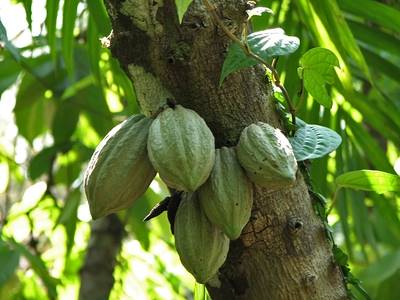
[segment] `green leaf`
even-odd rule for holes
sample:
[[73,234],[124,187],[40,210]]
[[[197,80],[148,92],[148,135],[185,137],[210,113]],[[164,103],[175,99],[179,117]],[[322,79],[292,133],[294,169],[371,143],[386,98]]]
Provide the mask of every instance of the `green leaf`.
[[57,224],[66,224],[68,223],[70,219],[72,219],[76,217],[77,210],[81,200],[81,193],[79,189],[75,189],[68,193],[68,194],[66,198],[65,197],[65,202],[63,208],[59,217],[56,223]]
[[390,277],[380,284],[376,298],[376,299],[389,300],[396,300],[400,299],[400,291],[399,287],[400,277],[400,269]]
[[79,106],[75,103],[67,99],[63,101],[59,104],[53,120],[52,127],[52,136],[53,134],[55,144],[62,143],[68,141],[76,129],[79,118],[79,112],[80,114]]
[[73,53],[75,41],[74,36],[74,32],[75,24],[77,13],[77,7],[80,0],[68,0],[70,1],[65,1],[63,11],[62,39],[62,49],[66,67],[71,77],[74,70],[74,64]]
[[334,131],[326,127],[321,126],[317,125],[308,125],[299,128],[295,133],[294,137],[289,138],[291,144],[297,161],[300,161],[318,158],[326,155],[335,150],[341,143],[341,137]]
[[62,84],[66,83],[62,82],[63,76],[62,72],[55,72],[55,65],[51,60],[49,55],[44,54],[33,58],[26,58],[20,54],[20,49],[16,48],[9,40],[8,42],[7,34],[4,27],[0,20],[0,41],[4,41],[5,48],[19,66],[39,82],[40,82],[42,86],[52,90],[56,93]]
[[57,285],[59,281],[50,275],[45,263],[43,261],[40,256],[33,254],[26,246],[11,239],[7,241],[22,255],[29,261],[31,267],[34,271],[41,279],[46,288],[50,299],[57,299]]
[[19,63],[23,58],[20,54],[18,49],[8,40],[7,32],[3,24],[0,19],[0,42],[1,40],[4,44],[4,48],[7,49],[14,59],[15,61]]
[[1,268],[0,277],[0,287],[6,283],[11,277],[15,272],[19,264],[19,261],[20,257],[19,252],[14,249],[10,248],[5,242],[0,239],[0,264]]
[[273,14],[273,12],[270,8],[264,7],[255,7],[255,8],[247,10],[246,11],[247,15],[248,13],[248,19],[250,19],[254,16],[262,16],[263,13]]
[[57,21],[57,16],[59,5],[60,0],[47,0],[46,3],[46,20],[45,20],[47,32],[47,36],[48,44],[50,48],[50,52],[53,62],[57,61],[56,60],[57,49],[56,48],[56,43]]
[[21,71],[20,67],[14,60],[5,58],[7,59],[0,62],[0,96],[1,96],[3,92],[11,86],[17,79]]
[[16,98],[16,104],[14,110],[17,126],[20,134],[26,138],[32,144],[33,139],[42,133],[47,129],[53,114],[53,104],[49,99],[45,99],[44,94],[46,89],[30,74],[25,74],[21,81]]
[[[335,245],[334,245],[332,249],[333,253],[334,256],[337,263],[341,266],[348,266],[348,256],[345,252]],[[346,275],[348,274],[343,274]]]
[[[371,81],[370,72],[368,66],[352,33],[345,19],[343,14],[338,5],[336,0],[310,0],[316,11],[317,15],[315,19],[319,18],[327,30],[334,44],[332,48],[327,46],[333,51],[335,46],[345,59],[349,62],[356,63],[370,81]],[[321,29],[317,21],[317,23],[317,30]]]
[[64,185],[68,187],[78,178],[82,170],[82,165],[89,160],[93,153],[93,149],[91,149],[85,146],[78,141],[77,141],[72,144],[72,148],[67,151],[63,150],[64,153],[58,155],[56,163],[57,167],[54,174],[54,179],[55,183],[60,185]]
[[335,74],[334,66],[339,67],[339,61],[334,53],[327,49],[318,47],[319,48],[314,48],[306,52],[300,59],[300,64],[299,75],[304,81],[304,85],[307,91],[312,95],[314,99],[325,107],[330,108],[332,104],[332,101],[325,88],[325,84],[334,84]]
[[[400,39],[383,31],[378,28],[369,26],[365,24],[361,24],[357,22],[351,21],[347,21],[356,39],[359,43],[362,48],[370,50],[372,49],[376,52],[381,54],[386,52],[394,56],[400,57]],[[380,66],[375,65],[370,66],[373,67],[378,68]]]
[[351,188],[357,190],[369,191],[373,191],[379,194],[387,192],[400,192],[400,176],[384,172],[373,170],[359,170],[345,173],[341,175],[336,178],[335,182],[338,188]]
[[111,30],[111,24],[104,3],[104,1],[92,0],[88,0],[87,2],[91,18],[92,17],[93,17],[97,30],[100,34],[100,35],[105,36],[109,34]]
[[354,0],[350,1],[346,0],[338,0],[340,7],[346,11],[353,13],[356,17],[364,17],[367,21],[372,21],[397,33],[399,32],[400,24],[400,12],[396,9],[384,4],[377,1],[367,0]]
[[72,100],[80,106],[81,111],[87,115],[90,122],[93,127],[99,135],[101,137],[105,136],[113,126],[112,116],[103,93],[102,90],[93,85],[92,85],[80,90],[79,90]]
[[[252,33],[246,38],[251,51],[265,61],[272,57],[286,55],[292,53],[298,49],[300,42],[297,37],[286,35],[283,29],[279,28],[269,29]],[[240,46],[238,43],[233,43],[228,47],[228,52],[223,65],[220,78],[220,85],[229,74],[243,68],[252,66],[261,62],[247,55]]]
[[46,148],[41,151],[31,159],[28,169],[28,173],[29,177],[33,180],[35,180],[45,173],[49,172],[50,168],[51,168],[58,151],[58,147],[53,146],[52,147]]
[[338,90],[350,104],[362,114],[363,118],[368,124],[370,126],[377,130],[381,135],[393,141],[398,145],[400,145],[400,135],[398,134],[399,130],[397,126],[387,126],[392,123],[390,117],[388,116],[379,109],[379,105],[369,102],[367,98],[361,93],[356,92],[353,90],[348,90],[338,86],[335,87],[339,89]]
[[19,0],[16,2],[22,3],[26,14],[26,20],[31,31],[32,31],[32,0]]
[[192,1],[193,0],[175,0],[176,5],[178,14],[179,21],[181,24],[184,15],[189,6]]
[[[373,71],[373,73],[380,73],[385,75],[396,81],[400,78],[400,65],[397,65],[391,62],[385,58],[367,49],[363,49],[362,52],[368,63]],[[397,114],[396,110],[393,112]],[[400,54],[400,49],[399,52]]]
[[66,244],[66,254],[67,252],[66,258],[68,255],[71,251],[74,244],[74,240],[76,229],[77,221],[78,221],[77,217],[77,213],[78,209],[81,199],[81,193],[79,188],[70,191],[65,199],[65,203],[62,210],[60,215],[55,225],[56,226],[60,224],[64,225],[67,237]]
[[252,33],[247,37],[247,41],[249,45],[251,50],[256,54],[265,59],[276,56],[288,55],[296,51],[300,45],[300,41],[297,37],[291,36],[286,35],[283,29],[279,28],[275,28],[273,29],[269,29]]
[[97,84],[101,85],[102,79],[101,72],[99,64],[101,59],[100,55],[101,51],[101,46],[98,33],[95,22],[94,18],[90,15],[89,17],[87,31],[87,43],[88,47],[87,47],[89,55],[89,59],[91,70],[97,80]]
[[[385,151],[374,137],[369,134],[367,129],[359,123],[354,121],[351,115],[346,114],[344,117],[346,122],[347,128],[351,131],[354,138],[354,143],[359,145],[360,149],[364,152],[364,155],[367,159],[376,169],[380,169],[382,171],[389,172],[394,169],[388,160]],[[358,167],[359,170],[363,167]]]
[[365,283],[367,285],[377,285],[385,280],[389,278],[394,274],[400,269],[400,251],[394,251],[389,253],[372,263],[361,272],[360,277]]

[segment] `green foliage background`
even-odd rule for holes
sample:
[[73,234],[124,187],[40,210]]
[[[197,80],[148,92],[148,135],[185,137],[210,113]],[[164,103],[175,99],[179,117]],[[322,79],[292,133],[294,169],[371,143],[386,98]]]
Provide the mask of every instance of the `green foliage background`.
[[[88,240],[90,216],[82,190],[82,172],[96,145],[109,129],[130,115],[139,112],[131,83],[107,49],[101,47],[99,39],[109,34],[111,27],[102,1],[57,0],[37,1],[18,0],[12,3],[27,14],[13,16],[27,26],[19,35],[8,36],[12,23],[5,21],[7,12],[0,10],[0,96],[0,201],[0,299],[76,299],[79,286],[79,274]],[[292,99],[298,99],[299,81],[297,71],[300,58],[308,49],[321,46],[330,49],[339,58],[340,68],[329,91],[333,105],[329,111],[307,94],[298,116],[308,123],[329,127],[341,135],[343,142],[336,152],[327,157],[315,160],[310,167],[314,190],[328,198],[329,207],[335,190],[334,181],[341,173],[362,169],[374,169],[391,173],[400,172],[400,4],[394,1],[351,0],[263,0],[258,5],[270,7],[276,14],[252,18],[254,31],[277,27],[284,28],[287,34],[300,37],[300,49],[288,56],[279,58],[278,70]],[[340,189],[334,207],[328,218],[338,245],[348,254],[351,267],[373,299],[400,299],[400,198],[395,192],[381,194]],[[185,299],[193,297],[194,281],[182,267],[173,249],[173,242],[165,216],[146,224],[141,221],[150,208],[168,194],[165,187],[158,179],[140,200],[130,209],[120,214],[128,232],[115,272],[116,282],[110,299],[133,299]],[[177,1],[183,12],[189,1]],[[202,289],[196,286],[198,298]]]

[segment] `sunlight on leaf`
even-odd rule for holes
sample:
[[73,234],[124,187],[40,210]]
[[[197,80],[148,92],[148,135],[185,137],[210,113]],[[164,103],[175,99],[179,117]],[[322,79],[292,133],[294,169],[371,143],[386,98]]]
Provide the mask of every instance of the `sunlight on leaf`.
[[301,161],[309,159],[313,159],[322,157],[328,154],[338,148],[342,141],[340,136],[334,131],[328,128],[322,126],[316,125],[301,124],[302,126],[298,129],[293,137],[289,138],[291,144],[297,161]]
[[335,66],[339,67],[339,62],[334,53],[327,49],[323,48],[313,48],[305,53],[300,60],[299,76],[304,80],[304,85],[306,89],[314,98],[318,102],[329,109],[332,105],[332,101],[325,88],[325,84],[333,84],[335,77]]
[[248,42],[251,49],[258,55],[265,59],[270,57],[286,55],[292,53],[297,50],[300,44],[300,40],[296,37],[286,35],[283,29],[279,28],[274,28],[252,33],[248,37]]
[[400,176],[380,171],[372,170],[359,170],[345,173],[337,177],[335,181],[336,185],[340,188],[350,188],[358,190],[369,191],[373,191],[377,193],[394,192],[400,192]]
[[265,13],[272,14],[273,14],[273,12],[270,8],[264,7],[255,7],[255,8],[247,10],[246,11],[249,17],[247,18],[250,19],[254,16],[263,16],[261,15]]

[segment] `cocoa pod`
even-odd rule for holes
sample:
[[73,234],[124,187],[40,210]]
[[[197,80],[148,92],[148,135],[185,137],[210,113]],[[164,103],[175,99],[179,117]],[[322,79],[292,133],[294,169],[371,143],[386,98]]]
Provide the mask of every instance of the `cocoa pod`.
[[150,160],[162,179],[168,186],[180,191],[194,191],[206,181],[212,169],[215,158],[215,146],[214,137],[204,121],[195,111],[177,105],[173,108],[167,108],[159,114],[152,124],[149,131],[148,146],[148,151]]
[[93,220],[129,207],[138,198],[145,192],[156,174],[147,154],[147,145],[148,131],[151,124],[152,120],[142,115],[135,115],[114,127],[100,143],[91,158],[85,173],[84,180],[84,186]]
[[184,266],[195,278],[200,283],[205,283],[215,275],[226,259],[229,248],[229,240],[221,230],[210,222],[201,208],[198,198],[197,193],[184,193],[176,214],[174,226],[175,245],[181,261]]
[[236,156],[235,150],[232,148],[222,147],[221,149],[217,149],[214,167],[206,183],[201,186],[198,192],[201,205],[209,220],[222,229],[225,234],[232,240],[237,239],[240,235],[243,228],[247,223],[250,217],[253,200],[253,187],[239,163]]
[[249,178],[258,185],[264,187],[274,190],[282,188],[291,184],[295,181],[297,168],[297,163],[290,143],[283,133],[278,129],[271,126],[265,123],[259,122],[256,124],[252,124],[245,128],[241,134],[236,150],[237,156],[240,163],[245,170]]

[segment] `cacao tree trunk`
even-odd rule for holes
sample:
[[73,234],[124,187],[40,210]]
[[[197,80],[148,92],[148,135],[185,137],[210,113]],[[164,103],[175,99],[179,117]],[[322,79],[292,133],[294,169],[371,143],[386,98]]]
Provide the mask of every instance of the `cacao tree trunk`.
[[[262,121],[281,128],[280,120],[271,97],[272,86],[264,76],[264,71],[260,66],[243,70],[229,76],[223,85],[219,88],[219,77],[227,47],[230,42],[222,30],[216,26],[200,0],[193,0],[181,24],[179,24],[174,0],[106,0],[106,6],[112,21],[113,32],[109,38],[111,51],[132,80],[142,109],[148,114],[155,113],[158,104],[170,98],[186,107],[194,110],[204,118],[215,136],[217,147],[235,145],[243,128],[257,121]],[[216,300],[239,299],[248,300],[279,299],[346,299],[347,295],[340,269],[336,264],[322,222],[314,213],[307,187],[299,171],[295,185],[291,188],[275,192],[255,187],[255,197],[251,220],[245,228],[240,239],[231,243],[228,259],[220,270],[219,278],[222,284],[218,287],[207,287],[212,298]],[[246,15],[247,4],[245,0],[214,0],[219,17],[232,32],[240,34]]]
[[116,262],[116,256],[119,254],[124,231],[123,226],[121,222],[116,215],[113,214],[92,222],[91,227],[91,233],[84,264],[80,271],[81,283],[79,294],[79,300],[101,300],[108,299],[114,283],[113,274]]

